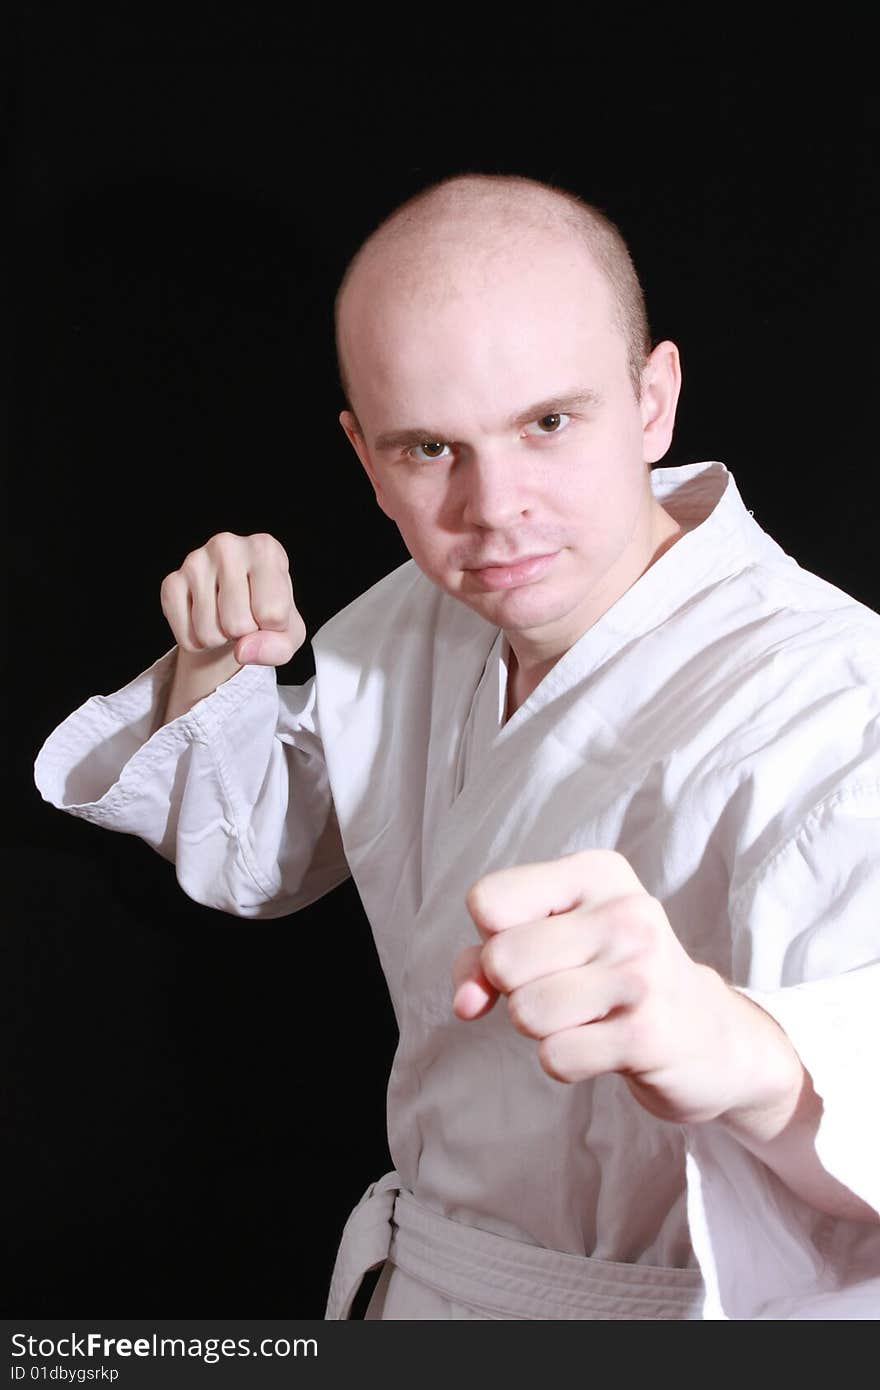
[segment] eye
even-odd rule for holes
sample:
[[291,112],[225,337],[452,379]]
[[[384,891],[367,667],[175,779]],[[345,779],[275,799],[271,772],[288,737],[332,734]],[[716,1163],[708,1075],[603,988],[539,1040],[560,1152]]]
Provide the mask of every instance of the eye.
[[542,427],[538,433],[548,434],[559,433],[568,427],[564,422],[570,421],[571,417],[565,413],[559,412],[556,412],[545,415],[533,423]]
[[440,451],[450,447],[441,441],[433,440],[424,440],[420,444],[412,446],[406,450],[407,457],[411,458],[416,462],[421,462],[436,461],[442,457],[442,452],[427,452],[427,457],[420,457],[413,451],[418,450],[431,451],[436,450]]

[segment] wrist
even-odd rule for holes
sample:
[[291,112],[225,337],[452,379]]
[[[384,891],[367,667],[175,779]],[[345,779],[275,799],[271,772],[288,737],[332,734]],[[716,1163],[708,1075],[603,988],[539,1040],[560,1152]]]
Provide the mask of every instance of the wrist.
[[232,654],[233,642],[225,646],[200,652],[190,652],[178,646],[174,669],[168,688],[168,694],[160,725],[170,723],[243,669]]
[[738,1077],[733,1099],[717,1120],[734,1135],[748,1142],[769,1142],[783,1131],[795,1115],[801,1103],[807,1078],[804,1067],[788,1036],[773,1017],[752,1000],[722,981],[739,1020],[737,1028]]
[[222,646],[193,652],[182,648],[178,643],[177,652],[176,671],[185,674],[207,671],[227,671],[234,675],[241,666],[234,657],[235,640],[232,640]]

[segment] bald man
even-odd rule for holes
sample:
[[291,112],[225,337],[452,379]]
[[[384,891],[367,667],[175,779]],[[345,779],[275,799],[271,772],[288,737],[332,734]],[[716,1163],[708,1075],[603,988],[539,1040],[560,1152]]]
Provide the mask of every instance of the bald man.
[[380,1270],[367,1317],[636,1319],[874,1317],[880,1312],[880,1137],[873,1093],[880,991],[875,903],[880,899],[880,618],[799,566],[756,524],[723,463],[656,468],[671,443],[682,372],[675,343],[651,344],[639,281],[618,229],[569,192],[514,176],[463,175],[441,182],[396,209],[357,252],[337,293],[336,322],[345,433],[412,557],[314,635],[315,677],[302,687],[278,687],[274,672],[305,640],[283,549],[271,536],[216,535],[163,582],[162,603],[176,646],[119,692],[87,702],[48,738],[36,762],[36,783],[51,805],[141,837],[176,865],[180,885],[196,900],[239,915],[266,919],[298,910],[352,874],[369,917],[401,1031],[387,1095],[392,1172],[370,1185],[343,1230],[326,1316],[347,1318],[366,1270]]

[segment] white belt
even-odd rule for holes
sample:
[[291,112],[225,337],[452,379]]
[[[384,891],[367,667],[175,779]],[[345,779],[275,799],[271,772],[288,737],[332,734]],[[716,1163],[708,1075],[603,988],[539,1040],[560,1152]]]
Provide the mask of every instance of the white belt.
[[398,1174],[393,1170],[369,1186],[345,1224],[332,1276],[325,1319],[346,1320],[364,1274],[389,1260],[407,1274],[452,1300],[496,1316],[516,1319],[669,1320],[700,1319],[704,1284],[699,1270],[609,1262],[553,1250],[498,1235],[442,1216],[420,1204],[402,1185]]

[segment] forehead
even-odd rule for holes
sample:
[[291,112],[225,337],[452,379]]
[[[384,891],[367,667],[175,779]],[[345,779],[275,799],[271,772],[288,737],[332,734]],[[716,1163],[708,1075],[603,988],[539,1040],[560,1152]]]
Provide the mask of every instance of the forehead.
[[504,409],[555,391],[577,379],[625,372],[625,350],[610,284],[583,247],[569,238],[532,248],[427,256],[421,264],[395,264],[392,258],[375,265],[351,285],[341,321],[340,338],[350,381],[362,415],[370,416],[378,429],[399,422],[385,419],[391,407],[460,408],[472,399],[492,408],[496,400]]

